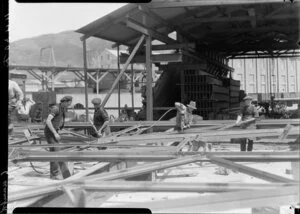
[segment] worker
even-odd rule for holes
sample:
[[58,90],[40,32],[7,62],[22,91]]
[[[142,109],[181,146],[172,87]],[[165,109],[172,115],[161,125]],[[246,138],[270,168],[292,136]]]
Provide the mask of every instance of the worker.
[[94,105],[95,110],[93,120],[94,125],[98,132],[99,133],[92,133],[93,137],[104,136],[110,135],[111,131],[110,132],[109,122],[109,118],[108,114],[105,109],[101,106],[101,102],[102,102],[100,98],[95,98],[92,100],[92,104]]
[[[61,139],[59,134],[58,131],[64,127],[65,117],[66,112],[68,107],[71,105],[72,101],[73,98],[70,96],[66,96],[61,99],[59,104],[55,104],[50,106],[50,112],[47,118],[44,133],[48,144],[55,144],[59,143],[60,139]],[[71,176],[71,174],[69,170],[66,162],[50,162],[50,179],[61,180]],[[60,150],[56,147],[51,147],[49,151],[53,152]]]
[[190,101],[190,103],[186,106],[181,103],[177,102],[175,102],[175,106],[177,110],[175,131],[176,130],[182,132],[184,129],[189,128],[192,123],[193,119],[193,115],[192,113],[195,109],[196,111],[196,104],[194,101]]
[[[239,126],[240,122],[249,120],[250,119],[254,118],[258,118],[259,116],[258,112],[255,106],[251,103],[253,97],[247,96],[243,98],[243,102],[241,106],[240,110],[238,113],[237,119],[235,124],[238,126]],[[253,139],[243,138],[239,138],[239,140],[241,147],[241,151],[246,151],[247,142],[248,140],[248,144],[247,151],[252,151],[253,147]],[[255,120],[253,120],[253,121],[244,125],[240,126],[240,128],[247,129],[256,129]]]
[[17,83],[16,82],[9,79],[8,96],[9,96],[8,105],[8,132],[9,136],[12,132],[13,130],[13,124],[11,124],[11,116],[13,112],[18,110],[21,107],[23,99],[24,99],[24,95],[21,89]]

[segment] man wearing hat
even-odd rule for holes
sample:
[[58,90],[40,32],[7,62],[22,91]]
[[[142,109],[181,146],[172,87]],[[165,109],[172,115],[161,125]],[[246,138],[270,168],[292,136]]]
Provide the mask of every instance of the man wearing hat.
[[186,106],[181,103],[177,102],[175,104],[176,110],[177,108],[176,123],[175,130],[179,131],[183,131],[183,129],[189,128],[192,123],[193,119],[193,115],[192,113],[196,108],[196,104],[194,101],[190,101],[190,103]]
[[[60,139],[60,135],[58,134],[58,130],[63,128],[65,120],[65,115],[68,107],[71,105],[72,101],[72,97],[70,96],[66,96],[61,99],[59,104],[55,104],[50,106],[50,112],[47,118],[44,133],[48,144],[55,144],[59,143]],[[50,178],[53,179],[59,180],[64,179],[71,176],[71,174],[67,166],[67,162],[50,162]],[[56,147],[53,147],[49,149],[52,152],[60,150]]]
[[[249,120],[253,118],[258,118],[259,116],[259,114],[256,108],[252,103],[251,105],[252,97],[248,96],[247,96],[243,98],[243,102],[237,116],[236,125],[239,125],[240,122]],[[252,151],[253,145],[253,139],[241,138],[239,138],[240,143],[241,147],[241,151],[246,151],[246,146],[248,140],[248,144],[247,151]],[[255,123],[255,119],[253,122],[247,123],[245,125],[241,126],[240,127],[244,129],[256,129]]]
[[92,104],[94,105],[95,110],[93,120],[93,122],[95,126],[98,131],[98,133],[94,132],[96,131],[92,132],[92,134],[95,138],[96,137],[103,135],[103,132],[105,135],[109,135],[111,132],[110,133],[110,128],[108,124],[109,122],[109,118],[108,114],[105,109],[101,106],[101,102],[102,102],[100,98],[95,98],[92,100]]

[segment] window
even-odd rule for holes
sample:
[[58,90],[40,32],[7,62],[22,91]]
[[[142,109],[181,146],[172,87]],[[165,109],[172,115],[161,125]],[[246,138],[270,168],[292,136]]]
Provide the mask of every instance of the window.
[[290,76],[290,80],[291,84],[295,84],[295,76]]
[[249,84],[249,93],[255,93],[255,85],[253,84]]
[[289,89],[291,90],[288,92],[296,92],[296,88],[295,84],[291,84]]
[[276,84],[272,84],[272,91],[273,93],[276,92]]
[[107,59],[109,62],[110,58],[110,55],[108,53],[107,55]]
[[254,83],[255,82],[255,78],[254,74],[250,74],[250,83]]
[[282,75],[281,77],[282,81],[282,83],[286,83],[286,75]]
[[261,93],[266,93],[266,85],[264,84],[262,85],[261,86]]
[[282,84],[281,88],[281,92],[287,92],[286,85],[287,84]]
[[266,83],[265,79],[265,75],[261,75],[261,83],[264,84]]
[[239,80],[242,84],[243,80],[243,74],[238,74],[237,76],[237,80]]
[[273,76],[271,77],[272,83],[276,83],[276,76],[275,75],[271,75]]

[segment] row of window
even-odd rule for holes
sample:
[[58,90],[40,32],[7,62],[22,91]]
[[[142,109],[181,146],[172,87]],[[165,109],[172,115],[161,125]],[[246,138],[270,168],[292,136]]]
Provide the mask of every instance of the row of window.
[[[271,78],[272,84],[272,89],[271,87],[272,92],[296,92],[296,79],[294,75],[291,75],[289,78],[289,87],[287,87],[287,79],[286,75],[281,75],[280,78],[280,86],[278,89],[277,82],[277,77],[274,75],[273,74]],[[248,86],[247,88],[247,92],[250,93],[255,93],[256,91],[255,87],[257,82],[258,85],[259,83],[255,80],[255,76],[254,74],[250,74],[247,79]],[[267,92],[266,87],[266,75],[260,75],[260,84],[261,91],[258,92],[262,93],[266,93]],[[237,74],[235,78],[235,79],[240,81],[241,85],[241,89],[245,90],[244,83],[244,79],[243,74]]]

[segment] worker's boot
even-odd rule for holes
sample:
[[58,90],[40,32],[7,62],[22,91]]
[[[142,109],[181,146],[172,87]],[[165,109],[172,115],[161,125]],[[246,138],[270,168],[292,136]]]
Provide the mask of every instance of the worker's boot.
[[248,140],[248,144],[247,151],[252,151],[253,147],[253,140]]
[[240,139],[240,151],[246,151],[247,139]]

